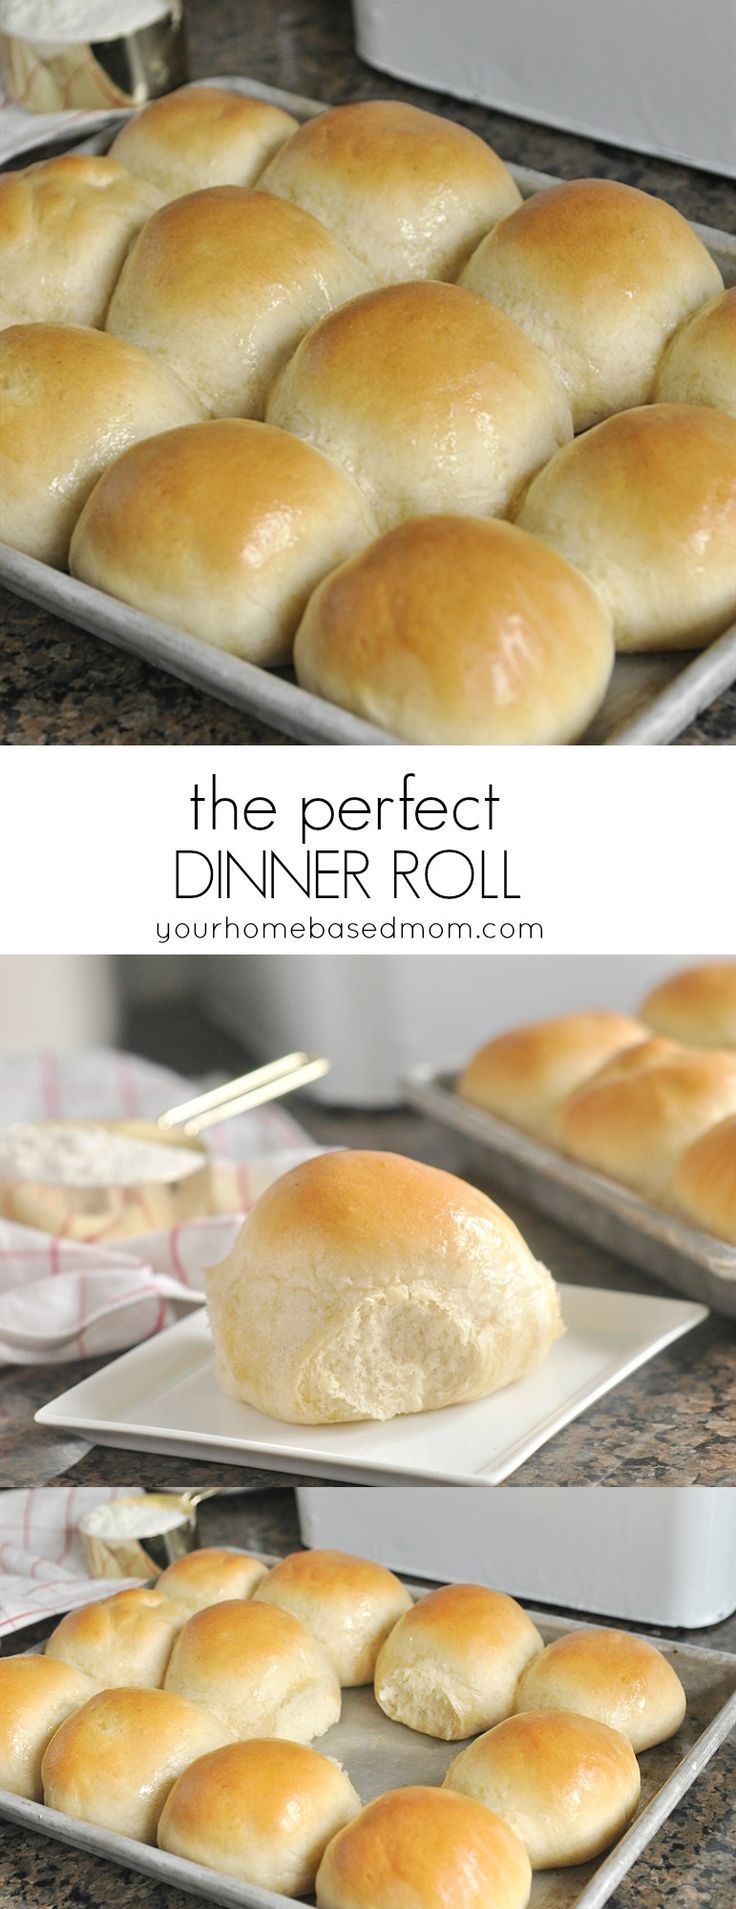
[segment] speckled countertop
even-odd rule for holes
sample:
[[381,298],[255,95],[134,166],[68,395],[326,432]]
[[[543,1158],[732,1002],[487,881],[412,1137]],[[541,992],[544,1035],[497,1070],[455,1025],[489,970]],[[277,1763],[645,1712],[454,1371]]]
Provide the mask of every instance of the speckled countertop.
[[[736,1789],[736,1743],[724,1744],[609,1901],[612,1909],[727,1909],[731,1902],[736,1835],[733,1800]],[[3,1909],[156,1909],[186,1909],[193,1899],[174,1889],[163,1888],[112,1865],[0,1824],[0,1903]],[[199,1508],[201,1543],[237,1544],[260,1551],[282,1554],[299,1543],[299,1525],[292,1491],[272,1490],[244,1497],[238,1496],[213,1500]],[[664,1635],[723,1651],[736,1652],[736,1619],[735,1615],[720,1624],[691,1633],[676,1631]],[[163,1461],[156,1483],[171,1483],[169,1461]],[[478,1516],[477,1497],[466,1494],[469,1515]],[[19,1648],[33,1640],[27,1632],[16,1640]]]
[[[727,180],[619,150],[391,80],[362,63],[354,52],[350,0],[210,0],[189,7],[191,76],[240,74],[331,103],[375,96],[404,98],[454,116],[489,139],[506,159],[566,177],[606,173],[660,194],[688,217],[728,230],[732,220],[732,190]],[[270,728],[0,590],[0,618],[3,630],[0,660],[0,739],[16,744],[181,743],[244,744],[285,741]],[[680,739],[683,743],[727,743],[736,734],[736,686],[720,698]]]

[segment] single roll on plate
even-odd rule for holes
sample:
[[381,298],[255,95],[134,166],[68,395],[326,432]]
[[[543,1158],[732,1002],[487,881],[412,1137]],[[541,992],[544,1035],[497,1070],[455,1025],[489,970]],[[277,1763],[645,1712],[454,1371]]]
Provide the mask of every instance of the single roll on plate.
[[664,1040],[653,1039],[622,1051],[570,1096],[561,1116],[561,1133],[563,1148],[580,1163],[623,1183],[655,1203],[669,1204],[671,1180],[680,1156],[709,1128],[736,1110],[736,1054],[723,1051],[680,1048]]
[[672,1188],[675,1207],[696,1227],[736,1247],[736,1113],[707,1130],[681,1158],[675,1171]]
[[510,1218],[482,1193],[449,1174],[399,1156],[376,1152],[343,1151],[316,1156],[279,1178],[257,1200],[227,1258],[206,1275],[218,1381],[227,1393],[287,1422],[313,1424],[389,1418],[482,1397],[529,1372],[546,1357],[562,1329],[557,1290],[548,1270],[535,1260]]
[[525,1850],[513,1831],[481,1804],[448,1791],[416,1786],[386,1793],[367,1806],[328,1846],[317,1874],[317,1909],[527,1909],[531,1886],[531,1870]]
[[319,1864],[329,1842],[360,1811],[360,1801],[346,1773],[336,1761],[296,1742],[258,1739],[229,1745],[197,1760],[179,1777],[165,1805],[158,1828],[158,1846],[172,1854],[230,1876],[237,1881],[293,1898],[312,1892]]
[[560,1711],[542,1710],[509,1717],[459,1753],[446,1775],[444,1787],[470,1797],[487,1806],[511,1826],[526,1849],[534,1871],[589,1862],[619,1836],[635,1814],[641,1787],[640,1769],[629,1741],[617,1730],[593,1719]]
[[569,1711],[605,1724],[626,1737],[637,1754],[675,1735],[685,1716],[686,1700],[680,1680],[669,1661],[649,1641],[617,1629],[578,1629],[555,1640],[527,1667],[521,1678],[514,1707],[516,1712],[544,1710]]
[[45,1651],[47,1656],[75,1665],[97,1683],[111,1689],[123,1686],[156,1687],[162,1684],[174,1640],[182,1622],[181,1613],[155,1591],[141,1588],[122,1592],[72,1611],[63,1617],[47,1641]]
[[261,1582],[255,1594],[256,1600],[270,1603],[290,1612],[316,1635],[335,1664],[342,1687],[352,1687],[372,1683],[378,1651],[394,1624],[412,1605],[411,1596],[399,1579],[383,1566],[338,1550],[320,1549],[294,1553],[281,1560]]
[[658,368],[653,395],[656,400],[669,403],[712,406],[736,418],[736,285],[711,299],[679,328],[665,350]]
[[648,994],[641,1007],[641,1017],[656,1034],[689,1046],[736,1050],[736,962],[725,961],[686,969],[668,977]]
[[617,648],[626,651],[702,648],[736,619],[736,421],[703,406],[649,405],[611,418],[561,450],[532,482],[517,513],[517,523],[555,548],[584,574],[596,590],[611,619]]
[[263,666],[288,662],[296,629],[310,594],[324,575],[370,540],[374,526],[361,493],[319,452],[271,426],[244,420],[224,420],[161,434],[123,454],[104,474],[87,501],[72,539],[69,562],[73,575],[217,647]]
[[113,142],[109,153],[134,175],[149,180],[168,200],[190,192],[221,185],[250,186],[286,139],[296,130],[298,122],[276,105],[218,87],[190,85],[151,101],[125,123]]
[[263,192],[225,186],[185,195],[163,206],[132,245],[110,304],[106,330],[127,338],[169,365],[195,393],[209,415],[263,417],[267,393],[276,374],[309,327],[366,288],[365,273],[338,241],[311,214]]
[[538,192],[502,222],[480,244],[462,274],[462,283],[508,313],[549,357],[569,394],[576,430],[584,430],[614,412],[650,401],[661,352],[674,330],[706,300],[724,289],[720,272],[704,246],[682,215],[662,200],[613,180],[581,179]]
[[375,1677],[375,1698],[387,1716],[417,1731],[447,1741],[456,1741],[489,1727],[512,1713],[517,1682],[526,1665],[543,1650],[543,1641],[529,1617],[513,1598],[472,1583],[445,1586],[419,1599],[393,1629],[379,1653]]
[[42,1773],[45,1804],[69,1816],[148,1844],[155,1844],[159,1816],[174,1781],[192,1761],[231,1739],[230,1729],[199,1705],[162,1690],[125,1689],[104,1689],[61,1725],[43,1758]]
[[233,1600],[202,1609],[188,1621],[177,1640],[165,1678],[165,1688],[194,1700],[224,1719],[239,1738],[266,1736],[306,1742],[323,1734],[339,1719],[341,1707],[340,1686],[334,1665],[315,1636],[291,1614],[254,1601]]
[[36,1801],[42,1801],[41,1762],[49,1742],[59,1726],[95,1693],[95,1683],[74,1666],[39,1655],[15,1655],[0,1659],[0,1789]]
[[255,1556],[223,1548],[205,1547],[184,1555],[162,1572],[156,1581],[156,1591],[169,1598],[178,1610],[188,1616],[211,1605],[237,1598],[249,1599],[267,1572],[267,1567]]
[[297,634],[294,657],[297,680],[305,688],[413,743],[565,744],[582,734],[603,700],[615,657],[609,618],[583,577],[542,543],[505,523],[449,515],[417,518],[398,526],[326,578],[309,601]]
[[506,167],[485,141],[455,122],[398,101],[366,101],[333,108],[303,124],[267,167],[259,183],[266,189],[298,204],[322,220],[359,257],[374,284],[383,285],[415,279],[453,279],[488,228],[519,205],[521,195]]
[[0,177],[0,326],[38,322],[101,326],[131,240],[161,204],[161,195],[153,185],[135,178],[113,159],[70,153]]
[[422,513],[454,510],[480,516],[504,515],[510,508],[521,485],[573,435],[569,406],[553,370],[516,324],[457,286],[415,282],[367,294],[334,313],[307,334],[283,370],[269,396],[266,418],[317,445],[361,485],[381,530]]
[[6,328],[0,335],[0,534],[4,542],[30,556],[59,567],[66,565],[71,535],[86,499],[103,470],[128,446],[154,433],[196,421],[202,415],[199,405],[174,374],[134,346],[87,327],[38,324]]
[[472,1057],[456,1081],[459,1096],[543,1141],[554,1141],[558,1138],[562,1105],[569,1094],[618,1052],[647,1038],[645,1026],[626,1016],[611,1011],[583,1011],[523,1025],[495,1037]]

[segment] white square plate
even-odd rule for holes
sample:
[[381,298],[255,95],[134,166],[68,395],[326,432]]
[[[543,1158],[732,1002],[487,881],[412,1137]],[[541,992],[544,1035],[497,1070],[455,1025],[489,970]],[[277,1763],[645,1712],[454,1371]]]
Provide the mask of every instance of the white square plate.
[[130,1351],[39,1410],[37,1423],[74,1430],[100,1444],[249,1465],[352,1483],[412,1480],[465,1484],[499,1484],[560,1429],[644,1362],[705,1319],[708,1309],[691,1302],[561,1284],[560,1295],[567,1331],[541,1367],[524,1379],[478,1402],[391,1420],[324,1427],[292,1426],[228,1398],[217,1385],[208,1319],[204,1308]]

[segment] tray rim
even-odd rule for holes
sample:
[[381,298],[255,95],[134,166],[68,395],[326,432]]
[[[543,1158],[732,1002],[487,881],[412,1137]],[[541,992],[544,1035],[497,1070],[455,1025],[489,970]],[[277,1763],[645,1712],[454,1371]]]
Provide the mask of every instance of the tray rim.
[[[126,605],[0,542],[0,581],[17,594],[101,639],[228,705],[265,722],[299,742],[337,746],[400,746],[402,739],[306,691],[283,676],[247,662]],[[621,724],[599,744],[580,738],[576,746],[611,747],[670,744],[736,680],[736,623],[699,652],[679,652],[686,660],[648,705]],[[247,93],[289,110],[303,120],[329,110],[329,104],[241,75],[213,75],[193,82]],[[701,222],[688,221],[702,241],[736,271],[736,236]],[[63,150],[105,152],[116,129],[131,116],[128,111],[111,117],[109,123],[85,140],[71,138]],[[525,194],[563,182],[559,176],[505,161],[512,176]]]

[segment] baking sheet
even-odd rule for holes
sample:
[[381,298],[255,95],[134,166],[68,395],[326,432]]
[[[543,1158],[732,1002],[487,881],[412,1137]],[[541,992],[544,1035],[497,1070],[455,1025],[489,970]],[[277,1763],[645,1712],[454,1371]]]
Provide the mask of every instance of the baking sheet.
[[[102,593],[0,543],[0,579],[18,595],[69,621],[303,742],[334,744],[396,744],[397,738],[299,688],[291,671],[269,672],[221,652]],[[618,657],[605,701],[582,742],[610,745],[658,744],[672,741],[736,679],[736,625],[701,652]],[[219,76],[200,82],[250,94],[284,107],[302,121],[325,110],[325,104],[244,78]],[[719,266],[727,284],[736,282],[736,238],[712,228],[693,224]],[[509,163],[509,168],[524,196],[559,181],[553,176]],[[74,150],[106,151],[123,116]]]
[[[635,1821],[609,1854],[590,1864],[535,1875],[529,1909],[601,1909],[736,1723],[736,1658],[687,1644],[678,1645],[650,1637],[674,1665],[686,1691],[688,1711],[676,1738],[641,1755],[642,1793]],[[316,1742],[315,1748],[342,1761],[364,1803],[388,1789],[416,1783],[439,1784],[463,1744],[447,1744],[421,1736],[384,1718],[369,1689],[344,1691],[342,1720]],[[231,1909],[287,1909],[287,1897],[235,1882],[180,1859],[81,1823],[46,1808],[0,1791],[0,1817],[90,1853],[132,1868],[158,1882]],[[578,1622],[529,1610],[545,1642],[580,1627]],[[409,1589],[420,1598],[429,1587],[410,1584]]]
[[406,1099],[424,1113],[466,1136],[483,1155],[486,1174],[490,1167],[495,1183],[608,1251],[638,1265],[657,1281],[736,1319],[736,1249],[654,1207],[620,1184],[588,1169],[461,1098],[455,1090],[453,1076],[425,1064],[412,1069],[400,1085]]
[[284,1424],[226,1396],[215,1381],[213,1349],[205,1307],[127,1352],[37,1411],[36,1422],[74,1430],[100,1444],[227,1463],[239,1463],[347,1483],[418,1482],[486,1486],[501,1483],[555,1433],[663,1348],[705,1319],[706,1308],[689,1302],[561,1284],[559,1288],[566,1331],[541,1366],[521,1380],[483,1399],[425,1414],[408,1415],[388,1421],[317,1427]]

